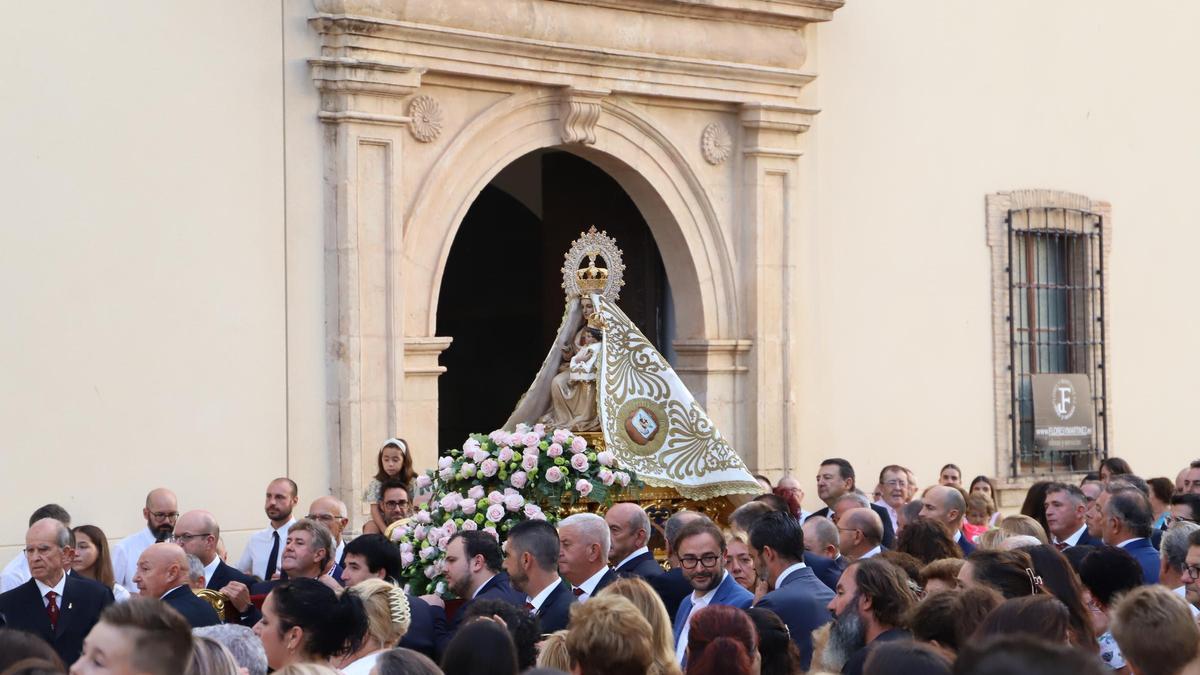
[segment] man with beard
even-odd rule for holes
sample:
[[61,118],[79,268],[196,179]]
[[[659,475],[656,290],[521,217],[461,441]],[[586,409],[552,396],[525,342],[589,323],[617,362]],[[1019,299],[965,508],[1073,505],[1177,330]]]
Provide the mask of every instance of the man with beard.
[[136,588],[133,578],[137,571],[137,564],[142,552],[153,544],[166,541],[173,533],[176,521],[179,516],[176,494],[165,488],[156,488],[147,495],[143,511],[146,527],[120,541],[112,550],[112,558],[114,574],[114,582],[128,589]]
[[505,543],[506,554],[504,566],[513,587],[526,595],[525,608],[538,618],[543,633],[550,633],[567,628],[571,606],[578,602],[569,585],[559,576],[558,565],[560,550],[560,541],[557,531],[553,525],[541,520],[530,520],[519,523],[511,529]]
[[747,610],[755,598],[725,571],[723,564],[726,551],[725,539],[721,531],[710,521],[706,519],[692,521],[678,533],[672,547],[676,552],[684,576],[693,590],[691,594],[684,597],[675,616],[673,628],[677,660],[683,664],[688,642],[690,619],[694,613],[710,605],[728,605]]
[[877,558],[855,561],[846,570],[839,581],[836,595],[827,608],[833,615],[834,621],[822,659],[824,668],[848,675],[861,675],[864,665],[874,646],[891,641],[911,639],[910,635],[902,626],[903,617],[917,602],[915,595],[910,589],[905,573],[887,561]]
[[800,651],[801,668],[807,672],[811,661],[812,651],[811,632],[831,619],[826,606],[833,598],[833,593],[803,561],[804,552],[804,534],[800,524],[786,514],[774,512],[759,519],[750,530],[750,547],[760,579],[765,579],[770,589],[754,606],[775,612],[786,624],[791,637]]
[[456,630],[466,612],[475,602],[483,600],[501,600],[520,607],[525,599],[511,588],[506,574],[502,573],[503,553],[497,540],[489,534],[477,531],[458,531],[451,537],[446,547],[445,562],[445,574],[450,591],[465,601],[455,614],[450,624],[450,631]]
[[[813,513],[811,517],[823,516],[835,522],[834,512],[835,506],[840,498],[847,494],[855,494],[855,472],[853,467],[847,460],[840,458],[831,458],[822,462],[816,477],[818,496],[828,506]],[[864,497],[865,507],[869,507],[878,514],[885,526],[881,545],[885,548],[892,548],[895,536],[887,510],[882,506],[872,503]]]
[[679,511],[669,518],[665,527],[665,540],[668,558],[672,569],[648,580],[666,606],[669,617],[674,617],[684,597],[691,593],[691,587],[680,568],[676,552],[672,547],[673,540],[687,524],[695,520],[708,519],[703,514],[693,511]]
[[295,482],[288,478],[282,477],[274,480],[267,486],[264,510],[270,521],[269,526],[251,535],[237,567],[244,572],[268,581],[275,577],[280,565],[284,542],[291,526],[295,521],[291,514],[298,501],[298,488]]

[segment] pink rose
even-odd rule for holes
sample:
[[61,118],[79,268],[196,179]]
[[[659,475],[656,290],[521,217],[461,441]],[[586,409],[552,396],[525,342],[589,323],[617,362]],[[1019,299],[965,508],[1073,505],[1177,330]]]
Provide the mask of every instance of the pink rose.
[[423,572],[426,577],[431,580],[436,577],[438,573],[436,567],[432,565],[425,567]]
[[518,494],[505,496],[505,506],[508,511],[515,512],[519,510],[525,503],[524,498]]
[[459,506],[465,516],[473,516],[477,510],[477,504],[476,500],[469,499],[461,502]]
[[602,465],[606,467],[612,467],[615,462],[615,456],[613,452],[605,450],[597,454],[597,461]]
[[412,543],[408,542],[402,542],[399,547],[399,548],[402,553],[406,552],[411,553],[413,552],[413,547]]
[[432,484],[432,479],[427,475],[422,474],[416,477],[416,485],[417,489],[422,490],[428,488]]
[[473,438],[468,438],[464,443],[462,447],[464,453],[473,453],[481,448],[481,446],[479,442]]
[[392,541],[398,541],[406,535],[407,533],[403,527],[394,529],[391,537]]
[[406,552],[401,552],[401,558],[402,566],[407,567],[413,564],[415,558],[414,554],[410,551]]
[[414,540],[419,541],[423,540],[426,535],[427,529],[423,526],[418,525],[413,531],[413,536]]
[[445,534],[441,528],[432,528],[427,532],[426,540],[431,544],[436,544],[441,538]]
[[519,494],[518,490],[511,487],[506,487],[502,490],[505,497],[515,494]]
[[430,547],[421,549],[419,556],[422,561],[426,561],[430,558],[436,553],[436,549]]
[[571,466],[578,472],[587,472],[589,465],[586,455],[582,453],[573,455],[570,461]]
[[547,455],[552,458],[560,457],[563,453],[563,447],[558,443],[553,443],[548,447],[547,451]]
[[419,510],[413,518],[414,521],[421,524],[427,524],[431,523],[431,517],[428,511],[424,510]]
[[479,485],[476,485],[471,487],[468,491],[467,495],[468,499],[474,500],[476,501],[484,497],[486,493],[485,492],[483,487]]
[[489,458],[483,461],[480,466],[480,469],[483,473],[485,477],[489,477],[495,476],[499,469],[498,463],[494,460]]
[[521,489],[525,487],[527,483],[528,477],[527,473],[523,471],[516,471],[510,477],[510,482],[514,488]]
[[503,519],[505,514],[505,509],[503,505],[499,504],[493,504],[487,509],[486,516],[487,520],[492,522],[497,523]]
[[438,461],[438,465],[439,469],[446,469],[451,467],[453,463],[453,459],[448,456],[441,456]]
[[527,447],[531,447],[536,446],[540,442],[541,438],[538,434],[530,432],[525,435],[523,439],[523,444]]
[[442,527],[443,532],[448,536],[450,536],[456,533],[458,529],[454,520],[448,519]]
[[462,531],[475,531],[478,527],[477,523],[473,520],[465,520],[462,526]]
[[502,446],[498,454],[499,461],[506,463],[512,460],[514,453],[512,449],[507,446]]
[[503,501],[504,495],[498,491],[492,491],[488,496],[488,500],[491,505],[501,504]]
[[621,471],[617,471],[615,474],[616,479],[622,487],[627,487],[631,479],[629,474],[625,472]]
[[535,456],[530,456],[526,455],[523,459],[521,464],[523,469],[526,471],[531,471],[537,467],[538,463],[538,458]]
[[449,542],[450,536],[443,536],[438,540],[437,545],[440,549],[444,550],[447,546]]
[[538,423],[533,426],[532,432],[540,438],[545,436],[545,425],[541,423]]
[[477,466],[473,463],[467,462],[462,464],[461,468],[461,472],[464,477],[474,477],[477,471]]
[[531,456],[536,457],[540,456],[540,449],[536,446],[525,447],[522,451],[522,456]]
[[570,437],[570,432],[565,429],[555,429],[552,435],[553,442],[561,445],[567,442]]
[[515,428],[515,432],[518,434],[523,435],[529,432],[530,428],[527,424],[523,423],[518,423]]
[[440,506],[446,511],[450,512],[456,509],[463,498],[456,492],[451,492],[440,499]]
[[582,496],[586,497],[592,492],[593,488],[591,483],[584,479],[580,479],[575,486],[575,490]]
[[498,540],[498,533],[496,529],[490,525],[486,527],[482,528],[481,532],[482,531],[490,535],[494,538]]
[[604,485],[609,486],[613,484],[615,477],[614,473],[610,470],[606,468],[602,468],[598,473],[598,476]]
[[587,446],[586,441],[582,436],[576,436],[573,440],[571,444],[571,448],[573,453],[580,453],[585,451]]
[[510,434],[502,430],[493,431],[489,436],[494,443],[499,446],[510,445],[512,437]]
[[545,520],[545,516],[541,509],[536,505],[528,502],[524,507],[524,513],[527,519],[536,520]]
[[551,483],[559,483],[563,478],[563,473],[561,469],[555,465],[546,470],[545,476],[546,480]]
[[439,477],[444,481],[448,481],[454,476],[454,472],[452,467],[447,467],[439,470]]

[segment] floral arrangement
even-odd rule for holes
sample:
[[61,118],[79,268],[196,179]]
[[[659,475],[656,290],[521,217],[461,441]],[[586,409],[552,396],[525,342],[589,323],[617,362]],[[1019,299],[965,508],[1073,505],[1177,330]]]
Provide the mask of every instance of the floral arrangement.
[[400,548],[402,564],[401,582],[415,596],[430,593],[449,597],[445,577],[444,552],[450,538],[459,530],[482,530],[502,541],[515,524],[530,519],[557,522],[562,511],[585,501],[607,506],[628,488],[642,486],[631,471],[621,469],[612,451],[599,451],[587,444],[586,438],[564,429],[547,430],[541,423],[530,427],[521,423],[513,433],[497,430],[488,435],[472,434],[459,449],[452,449],[439,458],[437,469],[431,469],[416,478],[418,490],[432,489],[431,500],[419,506],[413,517],[394,529],[390,535]]

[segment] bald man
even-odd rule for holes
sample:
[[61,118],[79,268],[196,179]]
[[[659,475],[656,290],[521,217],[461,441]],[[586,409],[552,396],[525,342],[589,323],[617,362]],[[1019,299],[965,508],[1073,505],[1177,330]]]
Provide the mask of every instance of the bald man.
[[331,559],[337,564],[338,575],[334,577],[340,582],[340,570],[343,565],[345,543],[341,535],[349,522],[347,506],[342,501],[331,495],[327,495],[318,498],[310,505],[307,518],[321,523],[328,529],[333,537],[335,550]]
[[839,533],[839,548],[843,556],[852,561],[873,557],[882,552],[881,545],[883,530],[882,519],[870,508],[856,508],[845,512],[839,518],[837,525]]
[[179,515],[176,495],[171,490],[164,488],[157,488],[148,493],[143,510],[146,527],[120,541],[112,550],[113,569],[115,582],[128,589],[134,589],[133,579],[141,553],[154,543],[166,541],[172,534]]
[[180,546],[187,554],[197,557],[203,566],[206,588],[218,591],[225,595],[238,611],[239,623],[252,627],[261,616],[251,602],[249,588],[256,583],[252,577],[225,563],[218,554],[218,543],[220,539],[220,528],[212,513],[202,510],[192,510],[181,515],[177,521],[171,542]]
[[962,533],[962,522],[965,515],[965,499],[962,492],[956,488],[948,486],[934,486],[927,491],[922,499],[920,517],[935,520],[944,523],[952,533],[956,543],[965,557],[975,550],[975,546]]
[[614,503],[607,511],[604,517],[610,531],[611,544],[609,554],[610,561],[618,575],[623,577],[636,576],[648,580],[663,574],[663,570],[649,550],[647,544],[652,532],[650,521],[646,513],[638,504],[630,502]]
[[189,566],[187,554],[179,545],[168,543],[156,543],[147,548],[139,558],[134,579],[142,596],[159,598],[183,615],[193,628],[221,623],[211,605],[197,597],[189,586]]

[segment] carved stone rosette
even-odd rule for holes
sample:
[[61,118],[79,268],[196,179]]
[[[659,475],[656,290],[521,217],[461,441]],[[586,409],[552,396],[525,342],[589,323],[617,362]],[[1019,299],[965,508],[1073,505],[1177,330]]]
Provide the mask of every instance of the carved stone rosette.
[[408,107],[408,116],[412,119],[409,126],[410,132],[415,139],[423,143],[431,142],[440,135],[443,123],[443,112],[439,103],[433,98],[427,95],[418,95],[411,100]]
[[710,165],[718,165],[725,161],[731,153],[733,143],[730,135],[723,124],[714,122],[707,125],[702,132],[701,141],[701,150],[704,158]]

